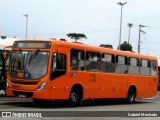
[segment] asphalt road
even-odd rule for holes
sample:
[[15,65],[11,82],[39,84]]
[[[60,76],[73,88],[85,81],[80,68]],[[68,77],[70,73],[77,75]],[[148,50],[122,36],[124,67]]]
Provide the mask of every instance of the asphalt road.
[[[3,113],[3,117],[0,117],[0,119],[6,120],[11,119],[18,119],[22,120],[24,119],[43,120],[48,119],[46,120],[54,119],[58,120],[62,119],[73,120],[79,120],[83,119],[92,120],[103,120],[107,119],[112,120],[116,119],[121,120],[128,119],[133,120],[131,119],[146,120],[146,117],[143,116],[147,116],[147,120],[149,119],[153,120],[154,119],[160,119],[160,93],[158,93],[156,97],[145,99],[137,99],[135,104],[128,104],[120,100],[113,100],[93,101],[85,101],[81,106],[73,108],[68,106],[65,101],[57,102],[47,102],[43,104],[38,105],[33,103],[31,98],[26,98],[6,97],[0,97],[0,116],[2,116],[2,111]],[[4,112],[11,112],[12,116],[12,118],[5,117],[6,113]],[[31,118],[26,118],[26,117],[30,117]]]

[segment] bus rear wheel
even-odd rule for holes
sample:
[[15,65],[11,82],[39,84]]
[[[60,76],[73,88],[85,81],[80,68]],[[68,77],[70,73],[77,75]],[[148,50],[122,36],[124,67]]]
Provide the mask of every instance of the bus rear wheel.
[[134,88],[131,87],[128,92],[127,102],[131,104],[135,103],[136,96],[136,92]]
[[69,100],[69,106],[74,107],[75,107],[81,104],[82,100],[81,96],[80,95],[80,91],[78,89],[74,88],[73,88],[70,93]]

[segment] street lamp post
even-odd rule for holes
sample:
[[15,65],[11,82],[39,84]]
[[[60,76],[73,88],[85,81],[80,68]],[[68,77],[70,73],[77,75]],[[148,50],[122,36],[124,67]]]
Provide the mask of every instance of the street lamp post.
[[132,23],[128,23],[129,31],[128,39],[128,43],[129,45],[130,37],[130,30],[133,25]]
[[119,44],[118,48],[120,51],[121,38],[121,33],[122,21],[122,15],[123,5],[124,5],[128,2],[122,3],[120,2],[116,4],[121,5],[121,12],[120,23],[120,27],[119,40]]
[[141,32],[146,33],[140,29],[143,27],[147,27],[143,25],[139,25],[139,33],[138,46],[138,53],[140,53],[140,38]]
[[25,14],[24,17],[26,17],[26,31],[25,38],[27,39],[28,26],[28,14]]

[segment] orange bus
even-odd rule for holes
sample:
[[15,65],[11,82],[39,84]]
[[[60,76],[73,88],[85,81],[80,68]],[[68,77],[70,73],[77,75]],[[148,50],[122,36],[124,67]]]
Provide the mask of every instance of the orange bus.
[[52,39],[38,40],[22,40],[14,42],[13,47],[11,52],[9,68],[7,75],[7,96],[13,95],[21,97],[31,97],[34,102],[39,102],[45,100],[68,100],[71,106],[76,106],[81,104],[83,100],[92,99],[115,98],[123,98],[130,103],[134,103],[136,98],[144,98],[151,97],[155,96],[157,92],[158,80],[158,65],[157,58],[151,56],[139,54],[133,52],[129,52],[100,47],[91,46],[80,43],[72,42],[67,42],[65,39],[57,40],[53,38]]

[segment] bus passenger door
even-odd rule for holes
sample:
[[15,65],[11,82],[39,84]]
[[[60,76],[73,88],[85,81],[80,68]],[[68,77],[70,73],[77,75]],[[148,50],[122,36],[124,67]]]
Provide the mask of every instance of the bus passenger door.
[[53,53],[52,62],[52,69],[50,78],[51,84],[51,96],[50,94],[51,99],[67,99],[69,91],[68,88],[68,79],[69,81],[68,77],[69,75],[67,73],[67,66],[66,68],[67,64],[67,58],[66,54],[61,51],[61,54],[60,52],[58,53]]

